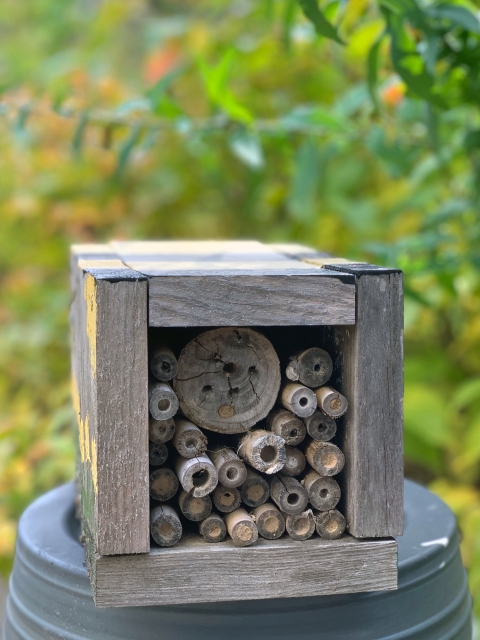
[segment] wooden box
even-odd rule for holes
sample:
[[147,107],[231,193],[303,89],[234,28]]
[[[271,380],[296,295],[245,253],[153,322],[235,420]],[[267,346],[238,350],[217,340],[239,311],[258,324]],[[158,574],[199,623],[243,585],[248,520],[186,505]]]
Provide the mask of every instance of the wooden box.
[[[123,606],[320,595],[397,588],[396,537],[403,532],[403,276],[398,270],[335,259],[299,245],[266,245],[253,241],[183,242],[113,242],[107,245],[79,245],[72,247],[71,272],[73,299],[71,308],[73,397],[78,420],[80,444],[78,478],[89,571],[96,606]],[[311,333],[329,348],[335,362],[334,379],[350,400],[340,435],[346,462],[341,479],[348,534],[337,540],[311,539],[300,543],[284,537],[275,541],[263,540],[253,547],[237,548],[227,541],[212,546],[189,536],[174,548],[150,548],[149,518],[148,371],[148,328],[219,327],[223,326],[255,327]]]

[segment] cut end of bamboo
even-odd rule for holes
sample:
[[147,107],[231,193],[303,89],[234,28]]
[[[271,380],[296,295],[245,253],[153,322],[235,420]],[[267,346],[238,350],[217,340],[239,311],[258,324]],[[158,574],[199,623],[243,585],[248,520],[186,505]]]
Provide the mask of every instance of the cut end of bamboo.
[[271,432],[263,430],[255,430],[245,435],[241,440],[238,449],[239,455],[247,461],[253,468],[266,474],[274,474],[281,470],[284,466],[286,461],[285,446],[285,441]]
[[337,509],[333,509],[326,512],[322,512],[316,515],[315,519],[316,521],[316,528],[318,535],[324,539],[331,540],[340,538],[346,530],[346,522],[344,517]]
[[293,447],[285,446],[286,457],[286,461],[284,466],[281,471],[282,475],[290,476],[292,477],[300,475],[304,471],[306,464],[306,460],[304,454],[298,449]]
[[335,445],[329,442],[325,442],[311,441],[305,450],[305,455],[307,460],[313,469],[323,476],[333,476],[337,474],[343,469],[345,462],[345,457],[342,451]]
[[265,479],[259,474],[248,468],[247,475],[247,479],[241,487],[241,493],[242,501],[248,506],[253,508],[263,504],[270,498],[270,490],[269,485]]
[[200,523],[199,530],[205,541],[209,543],[214,543],[221,542],[227,536],[227,529],[224,521],[221,516],[215,513],[213,513]]
[[226,447],[218,447],[209,455],[217,470],[219,481],[224,487],[236,488],[240,486],[245,482],[247,475],[247,470],[245,465],[241,459],[236,454],[233,449]]
[[306,490],[295,478],[286,476],[280,474],[272,478],[270,488],[270,492],[272,499],[282,512],[294,515],[304,511],[308,503],[308,495]]
[[316,410],[313,414],[305,419],[306,430],[312,439],[314,440],[326,442],[331,440],[336,435],[337,427],[335,420],[331,416],[327,415],[321,411]]
[[179,485],[177,477],[171,469],[163,467],[158,469],[157,469],[150,474],[150,496],[157,501],[164,502],[174,497],[178,490]]
[[286,515],[285,522],[286,520],[286,527],[288,535],[294,540],[301,541],[307,540],[314,534],[316,525],[314,516],[312,510],[309,509],[298,514],[292,514]]
[[182,533],[182,526],[178,515],[174,509],[167,505],[159,505],[152,510],[151,515],[151,525],[150,529],[152,537],[157,544],[162,547],[169,547],[173,546],[181,539]]
[[272,540],[280,538],[283,534],[285,530],[285,520],[282,514],[276,506],[271,503],[266,503],[254,509],[251,514],[256,523],[259,534],[266,539]]
[[170,381],[177,375],[178,367],[177,359],[171,349],[164,346],[156,349],[152,352],[150,359],[150,368],[153,375],[160,381]]
[[189,421],[178,417],[175,421],[175,432],[172,440],[172,444],[181,456],[185,458],[192,458],[200,455],[206,452],[208,445],[208,441],[205,435],[196,425]]
[[315,393],[317,399],[318,405],[323,412],[329,416],[336,419],[344,415],[348,408],[348,402],[345,396],[344,396],[334,389],[330,387],[321,387],[315,391]]
[[150,443],[149,452],[149,461],[150,465],[155,466],[161,466],[167,461],[168,457],[168,450],[167,446],[163,443],[159,444],[155,443]]
[[291,357],[290,361],[286,369],[286,375],[289,380],[297,381],[308,387],[314,388],[324,384],[330,379],[333,371],[333,363],[329,354],[321,348],[314,347],[305,350]]
[[214,465],[206,455],[202,455],[190,459],[186,459],[179,456],[176,462],[175,467],[178,478],[183,488],[187,493],[192,491],[194,497],[202,497],[208,495],[214,490],[218,483],[218,475]]
[[180,509],[183,514],[188,520],[196,522],[202,521],[209,516],[212,510],[212,502],[209,495],[201,497],[195,497],[192,492],[188,492],[182,491],[179,496],[178,500]]
[[313,390],[303,385],[295,383],[290,383],[285,385],[281,393],[281,402],[285,409],[289,410],[299,417],[304,418],[312,415],[317,407],[317,398]]
[[231,488],[218,484],[212,494],[213,504],[218,511],[222,513],[229,513],[235,511],[241,505],[241,496],[240,491],[236,488]]
[[161,444],[171,440],[174,434],[175,430],[175,423],[172,417],[166,420],[156,420],[150,416],[149,425],[149,440],[157,444]]
[[228,532],[235,546],[243,547],[252,545],[258,540],[258,530],[251,516],[243,509],[238,509],[224,517]]
[[158,382],[150,387],[149,394],[149,408],[151,416],[156,420],[163,421],[173,417],[177,413],[179,406],[178,398],[167,382]]
[[285,440],[286,445],[291,446],[296,446],[302,442],[306,435],[306,427],[300,418],[290,411],[283,408],[276,408],[271,412],[267,418],[267,428],[275,434]]
[[309,497],[309,501],[312,506],[320,511],[328,511],[336,507],[341,497],[341,490],[339,485],[334,478],[320,475],[318,472],[312,469],[310,470],[302,481],[302,484],[307,491]]

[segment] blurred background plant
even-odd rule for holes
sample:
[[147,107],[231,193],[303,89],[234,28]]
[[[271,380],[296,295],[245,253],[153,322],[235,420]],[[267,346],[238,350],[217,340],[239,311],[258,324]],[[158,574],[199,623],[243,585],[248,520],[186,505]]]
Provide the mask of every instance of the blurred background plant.
[[254,0],[63,0],[4,0],[0,5],[0,279],[0,566],[5,575],[11,566],[16,520],[28,503],[43,491],[72,477],[74,468],[73,417],[69,395],[68,248],[72,242],[97,242],[115,238],[204,238],[255,237],[267,241],[296,241],[340,255],[400,266],[406,273],[406,382],[405,423],[407,475],[427,484],[451,505],[459,519],[473,594],[480,594],[480,118],[480,26],[477,7],[469,0],[446,3],[435,0]]

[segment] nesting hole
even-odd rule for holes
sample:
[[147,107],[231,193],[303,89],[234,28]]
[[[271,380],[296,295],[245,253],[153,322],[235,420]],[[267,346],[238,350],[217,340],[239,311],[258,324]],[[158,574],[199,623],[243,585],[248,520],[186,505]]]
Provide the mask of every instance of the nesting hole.
[[320,497],[325,498],[328,496],[328,490],[324,488],[320,490]]
[[303,518],[298,518],[293,524],[293,528],[298,535],[304,535],[308,533],[310,528],[310,524],[308,518],[302,517]]
[[326,453],[322,456],[321,461],[324,467],[328,469],[330,469],[334,468],[337,464],[337,457],[335,453],[329,452],[327,453]]
[[299,401],[300,406],[303,407],[307,406],[308,402],[308,399],[305,397],[301,397]]
[[295,493],[290,493],[287,498],[287,502],[288,504],[293,506],[297,504],[299,501],[299,495]]
[[227,479],[233,481],[231,480],[235,480],[238,476],[238,471],[235,467],[231,467],[227,469],[226,474]]
[[192,480],[194,487],[198,487],[202,486],[208,481],[209,475],[207,471],[205,470],[201,470],[199,471],[194,473],[192,477]]
[[186,448],[194,448],[196,447],[196,443],[195,440],[191,439],[188,439],[185,443]]
[[318,363],[316,364],[315,364],[313,368],[315,372],[319,372],[321,367],[320,366]]
[[277,451],[275,447],[270,445],[268,445],[261,450],[260,455],[261,459],[266,463],[268,463],[274,461],[277,456]]
[[326,531],[331,534],[336,533],[336,532],[338,529],[338,523],[333,520],[334,519],[330,520],[326,523],[325,528]]
[[257,372],[257,370],[256,366],[253,365],[248,368],[248,373],[251,375]]
[[298,435],[298,430],[296,429],[292,429],[290,432],[290,438],[296,438]]
[[169,362],[165,361],[163,361],[161,366],[161,370],[166,373],[170,373],[171,371],[171,366]]
[[204,385],[202,389],[203,393],[208,393],[212,391],[213,389],[211,385]]
[[170,408],[171,404],[170,400],[166,399],[162,399],[158,401],[158,409],[163,412],[168,411]]
[[231,374],[235,371],[236,368],[234,363],[226,363],[223,368],[224,373]]

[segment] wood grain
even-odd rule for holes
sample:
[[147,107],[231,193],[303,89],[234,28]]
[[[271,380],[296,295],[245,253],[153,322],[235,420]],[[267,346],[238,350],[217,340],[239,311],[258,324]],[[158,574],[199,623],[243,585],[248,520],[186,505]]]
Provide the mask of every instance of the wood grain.
[[336,594],[396,589],[397,585],[397,542],[391,539],[360,541],[346,535],[339,540],[330,541],[313,538],[298,543],[286,537],[274,541],[258,540],[256,544],[245,549],[236,547],[228,540],[209,546],[198,536],[184,537],[175,548],[167,549],[154,548],[146,555],[92,557],[90,573],[94,580],[95,603],[97,607],[125,606],[164,605],[187,603],[263,599]]
[[72,248],[72,280],[73,298],[71,310],[72,340],[72,382],[74,403],[79,426],[80,456],[81,461],[80,478],[84,524],[97,553],[104,555],[145,553],[149,551],[148,430],[147,300],[147,278],[127,267],[102,246],[95,248],[81,245]]
[[338,267],[355,275],[357,290],[357,324],[353,327],[335,327],[332,344],[336,357],[336,383],[350,402],[346,415],[340,445],[346,456],[344,475],[345,514],[349,533],[360,538],[401,535],[403,527],[403,296],[402,273],[398,270],[366,265],[342,265]]
[[150,277],[149,296],[149,326],[260,326],[337,324],[350,325],[355,323],[355,289],[352,275],[339,276],[337,272],[321,270],[305,275],[278,275],[275,271],[270,275],[238,275],[231,277],[223,275]]

